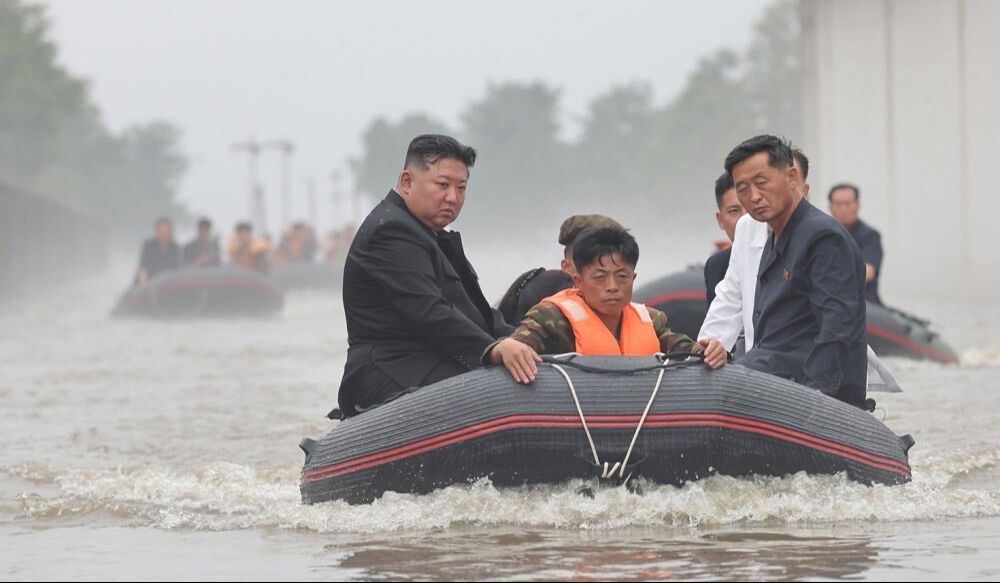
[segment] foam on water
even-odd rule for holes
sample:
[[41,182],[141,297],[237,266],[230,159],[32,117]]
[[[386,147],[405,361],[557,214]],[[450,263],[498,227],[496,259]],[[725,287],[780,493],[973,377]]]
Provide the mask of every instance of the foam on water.
[[155,465],[139,465],[108,469],[76,469],[65,471],[27,463],[6,470],[13,477],[58,486],[57,495],[22,494],[23,513],[36,518],[107,512],[139,525],[217,530],[272,527],[330,532],[377,532],[440,528],[463,524],[598,529],[644,526],[724,525],[741,523],[800,524],[852,521],[920,521],[944,518],[1000,516],[1000,490],[955,486],[955,482],[977,476],[988,477],[1000,463],[1000,445],[914,456],[914,482],[900,486],[863,486],[842,476],[810,476],[802,473],[782,478],[760,477],[749,479],[715,476],[679,487],[645,484],[640,495],[619,487],[598,488],[593,499],[577,493],[581,480],[560,485],[496,489],[488,480],[446,488],[424,496],[390,493],[371,504],[352,506],[338,501],[306,507],[299,502],[297,467],[261,468],[222,462],[181,470]]

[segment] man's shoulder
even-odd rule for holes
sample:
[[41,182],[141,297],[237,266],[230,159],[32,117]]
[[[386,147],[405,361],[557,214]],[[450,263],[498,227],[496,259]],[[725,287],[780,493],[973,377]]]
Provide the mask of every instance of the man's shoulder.
[[732,251],[732,247],[727,248],[717,252],[710,256],[706,261],[706,270],[713,269],[719,269],[721,265],[728,265]]
[[540,323],[554,322],[559,321],[568,321],[561,308],[553,302],[543,300],[534,306],[525,314],[525,318],[534,320]]

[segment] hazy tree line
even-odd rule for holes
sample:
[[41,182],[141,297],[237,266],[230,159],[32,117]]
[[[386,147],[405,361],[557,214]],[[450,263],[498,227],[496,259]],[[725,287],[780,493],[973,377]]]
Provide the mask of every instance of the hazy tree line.
[[[559,90],[542,82],[511,82],[488,86],[485,96],[467,105],[456,128],[414,111],[397,122],[378,119],[363,134],[364,154],[356,163],[359,190],[373,198],[381,197],[401,168],[403,147],[412,136],[424,132],[449,132],[479,149],[470,196],[476,197],[463,213],[462,224],[495,233],[517,223],[518,228],[552,228],[553,216],[559,220],[571,212],[597,212],[614,208],[616,217],[630,221],[669,211],[672,216],[693,217],[714,205],[712,189],[726,153],[740,140],[763,131],[782,134],[796,141],[801,133],[801,56],[797,0],[780,0],[769,7],[756,25],[753,40],[745,57],[724,49],[701,59],[680,94],[665,104],[654,103],[651,88],[642,82],[614,88],[592,100],[575,141],[560,140]],[[669,55],[663,55],[664,67],[670,66]]]
[[74,77],[58,64],[57,48],[48,38],[49,24],[43,8],[14,0],[0,0],[0,182],[37,193],[104,220],[116,231],[129,234],[148,233],[154,216],[165,215],[180,219],[186,216],[185,210],[176,200],[179,182],[187,166],[179,146],[180,131],[170,123],[156,122],[133,126],[116,135],[107,128],[91,99],[86,81]]

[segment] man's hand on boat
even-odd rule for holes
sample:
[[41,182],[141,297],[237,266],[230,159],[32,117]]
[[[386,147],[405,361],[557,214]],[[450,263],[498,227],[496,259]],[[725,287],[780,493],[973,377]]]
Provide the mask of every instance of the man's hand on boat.
[[[521,342],[512,338],[505,338],[498,343],[489,351],[488,360],[492,365],[504,365],[517,383],[527,384],[533,382],[538,372],[537,363],[542,362],[541,358],[532,348]],[[728,354],[721,342],[716,339],[704,339],[699,341],[703,349],[703,357],[705,365],[711,369],[717,369],[721,367],[727,362]]]
[[720,341],[711,337],[710,339],[701,339],[699,342],[703,349],[704,364],[711,369],[717,369],[721,367],[727,362],[728,354],[726,350]]
[[512,338],[506,338],[495,345],[489,355],[489,361],[495,365],[503,364],[508,370],[516,382],[526,384],[533,382],[537,374],[537,363],[542,362],[541,358],[532,348],[521,342]]

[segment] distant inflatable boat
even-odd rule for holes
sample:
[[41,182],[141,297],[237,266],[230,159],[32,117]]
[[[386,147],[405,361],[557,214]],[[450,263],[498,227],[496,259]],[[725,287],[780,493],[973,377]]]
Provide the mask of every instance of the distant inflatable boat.
[[303,503],[343,500],[352,503],[368,503],[388,492],[422,493],[487,477],[498,487],[557,483],[572,479],[605,478],[621,482],[639,476],[654,483],[678,484],[716,474],[735,476],[845,473],[851,479],[868,484],[900,484],[911,480],[908,452],[913,438],[896,435],[872,415],[808,388],[734,364],[711,372],[698,360],[664,361],[657,357],[576,357],[564,361],[547,356],[533,385],[517,385],[504,368],[479,369],[418,390],[361,415],[342,421],[318,441],[304,439],[300,445],[306,454],[300,485]]
[[243,268],[228,266],[217,267],[176,270],[160,273],[145,284],[133,288],[125,293],[114,310],[114,316],[165,317],[232,316],[256,316],[274,313],[283,307],[283,292],[272,284],[264,275]]
[[285,290],[312,289],[334,289],[339,291],[342,284],[343,264],[303,262],[301,263],[292,263],[272,270],[270,277],[274,284],[281,289]]
[[[949,364],[958,362],[957,354],[936,332],[930,329],[929,322],[895,309],[877,305],[869,302],[867,306],[867,327],[868,343],[878,356],[897,356],[915,359],[926,359]],[[697,336],[708,310],[703,273],[701,269],[692,268],[684,271],[664,276],[638,288],[634,294],[635,300],[664,311],[668,317],[668,323],[671,329],[685,333],[693,338]]]

